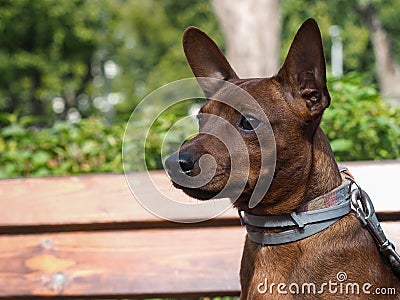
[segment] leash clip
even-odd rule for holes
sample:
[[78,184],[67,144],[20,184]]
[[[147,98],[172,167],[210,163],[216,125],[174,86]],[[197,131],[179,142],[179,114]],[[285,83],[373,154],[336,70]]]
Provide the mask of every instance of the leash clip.
[[400,255],[396,251],[394,246],[385,235],[379,222],[376,216],[374,207],[372,202],[368,194],[357,185],[358,188],[352,191],[351,200],[352,205],[353,209],[356,213],[357,217],[370,233],[376,242],[380,250],[388,259],[393,266],[398,266],[400,263]]
[[367,193],[363,190],[359,189],[352,190],[352,204],[357,214],[357,216],[362,223],[370,232],[376,241],[379,247],[382,248],[383,245],[388,242],[388,240],[385,235],[376,216],[374,207],[370,198]]
[[375,212],[374,208],[370,199],[368,195],[357,185],[357,189],[353,190],[351,194],[351,202],[353,210],[356,214],[358,219],[360,220],[364,227],[368,226],[367,218],[368,220]]

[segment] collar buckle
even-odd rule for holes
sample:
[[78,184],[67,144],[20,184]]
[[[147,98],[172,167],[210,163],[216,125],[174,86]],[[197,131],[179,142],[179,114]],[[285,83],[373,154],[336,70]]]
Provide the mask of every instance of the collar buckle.
[[292,212],[290,215],[294,223],[300,228],[304,228],[305,225],[301,218],[298,216],[296,212]]

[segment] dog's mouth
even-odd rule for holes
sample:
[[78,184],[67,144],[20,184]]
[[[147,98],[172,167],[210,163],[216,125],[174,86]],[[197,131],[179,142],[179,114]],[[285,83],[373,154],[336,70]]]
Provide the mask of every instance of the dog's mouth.
[[[200,200],[207,200],[226,197],[226,194],[224,197],[226,186],[226,174],[216,174],[207,184],[199,187],[190,187],[182,185],[174,181],[174,175],[170,174],[171,179],[172,183],[175,188],[180,189],[186,194],[191,197]],[[220,192],[224,192],[223,194]]]
[[248,182],[244,183],[232,183],[228,184],[227,181],[228,181],[227,174],[221,174],[216,176],[207,184],[203,186],[196,188],[186,187],[181,185],[171,180],[174,187],[181,190],[186,194],[191,197],[203,201],[215,199],[228,198],[235,202],[240,199],[240,203],[244,202],[248,202],[252,193],[252,189]]
[[217,197],[217,196],[220,192],[221,191],[216,191],[208,190],[205,188],[189,188],[180,186],[174,183],[173,184],[176,188],[181,189],[184,193],[193,198],[200,200],[209,200]]

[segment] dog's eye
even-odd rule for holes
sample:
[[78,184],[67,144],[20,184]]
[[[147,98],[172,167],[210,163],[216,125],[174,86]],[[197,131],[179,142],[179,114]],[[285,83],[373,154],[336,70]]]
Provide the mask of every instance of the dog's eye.
[[259,126],[260,122],[259,120],[253,117],[249,116],[243,116],[241,117],[240,126],[241,128],[248,131],[251,131],[255,129]]

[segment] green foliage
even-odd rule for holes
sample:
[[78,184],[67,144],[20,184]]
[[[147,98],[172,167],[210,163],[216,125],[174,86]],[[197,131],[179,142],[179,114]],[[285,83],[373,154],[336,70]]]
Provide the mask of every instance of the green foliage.
[[117,106],[117,116],[126,120],[133,109],[139,101],[149,93],[162,86],[176,80],[193,76],[191,71],[186,61],[182,46],[182,36],[184,31],[188,26],[193,25],[201,28],[209,34],[221,45],[223,40],[218,23],[208,0],[195,0],[187,1],[165,0],[161,1],[155,0],[130,0],[123,3],[119,8],[122,14],[122,19],[116,29],[123,44],[116,50],[114,59],[121,68],[121,74],[113,80],[113,89],[126,95],[126,100]]
[[35,121],[25,117],[18,119],[16,115],[2,113],[1,118],[8,121],[8,125],[0,130],[0,178],[27,176],[37,176],[60,175],[95,172],[122,172],[121,155],[122,138],[125,126],[120,125],[108,126],[99,118],[94,117],[83,120],[78,124],[61,121],[56,122],[52,127],[44,129],[37,129],[29,127],[30,122]]
[[397,59],[398,63],[400,60],[400,41],[399,36],[400,20],[398,17],[398,9],[400,5],[400,0],[393,0],[389,1],[383,0],[369,0],[376,5],[378,12],[384,27],[388,34],[391,42],[392,48],[393,53]]
[[188,117],[188,108],[193,104],[193,100],[187,100],[174,105],[162,112],[150,126],[148,120],[159,113],[158,107],[148,107],[142,112],[136,116],[135,120],[130,120],[129,125],[125,133],[124,148],[124,167],[126,171],[142,171],[148,169],[150,170],[163,168],[162,162],[162,158],[168,156],[179,149],[183,141],[189,138],[188,135],[195,134],[198,132],[197,118],[192,117]]
[[374,73],[374,63],[373,65],[374,58],[371,46],[369,43],[369,33],[363,25],[359,16],[355,8],[358,1],[337,0],[333,2],[327,1],[319,1],[305,0],[301,1],[295,0],[286,0],[282,2],[283,24],[282,31],[283,43],[281,58],[285,57],[287,50],[290,45],[291,41],[299,26],[305,19],[311,17],[316,19],[320,27],[322,35],[327,61],[330,61],[330,51],[331,42],[328,28],[332,25],[339,25],[342,29],[342,35],[344,50],[344,66],[345,72],[353,70],[360,72],[365,72]]
[[336,157],[339,161],[366,160],[393,159],[400,159],[400,110],[387,105],[378,92],[375,86],[365,84],[361,75],[354,73],[350,73],[341,79],[335,78],[330,78],[328,82],[331,98],[331,106],[325,111],[322,123],[322,127],[327,135],[330,141]]
[[400,61],[400,40],[399,38],[400,18],[398,18],[398,8],[400,4],[400,0],[387,1],[385,0],[358,0],[350,1],[346,0],[324,1],[302,0],[285,0],[281,2],[282,24],[282,43],[281,60],[285,57],[293,37],[301,23],[307,18],[311,17],[316,19],[320,27],[322,35],[327,61],[330,61],[330,49],[332,44],[329,33],[329,27],[333,25],[339,25],[342,30],[344,69],[345,73],[353,71],[359,72],[364,74],[368,80],[376,82],[375,65],[375,58],[370,39],[370,34],[362,20],[359,10],[361,4],[370,3],[375,4],[384,27],[388,34],[393,46],[393,53],[397,54],[398,61]]
[[[0,110],[10,112],[18,108],[23,115],[34,114],[51,124],[54,119],[54,115],[51,109],[51,100],[56,97],[61,97],[65,99],[67,108],[78,106],[77,98],[81,95],[95,96],[98,92],[92,80],[99,72],[98,67],[110,54],[106,46],[109,42],[113,31],[107,27],[117,16],[117,12],[109,0],[93,1],[70,0],[66,1],[48,0],[35,1],[27,0],[2,0],[0,6]],[[113,44],[118,45],[117,39],[113,38]]]
[[[122,143],[125,127],[124,123],[108,126],[102,119],[95,117],[83,119],[78,125],[58,120],[51,128],[40,129],[30,126],[37,120],[32,117],[18,117],[14,114],[2,113],[0,117],[1,121],[8,124],[0,130],[0,178],[24,176],[40,176],[98,172],[122,172],[121,153]],[[330,107],[325,111],[322,126],[330,141],[337,159],[341,161],[389,159],[400,159],[400,110],[386,105],[374,86],[364,84],[361,76],[353,73],[341,79],[331,78],[328,81],[332,99]],[[192,128],[189,132],[195,132],[196,123],[175,123],[187,114],[188,103],[182,103],[165,111],[153,124],[148,134],[140,121],[133,125],[140,137],[147,136],[145,145],[141,144],[134,138],[126,146],[130,147],[128,160],[129,170],[144,171],[143,154],[148,170],[162,168],[161,153],[163,144],[169,130],[174,126],[174,133],[168,136],[169,149],[163,149],[164,154],[176,150],[187,137],[188,125]],[[147,112],[143,113],[143,119],[147,118],[155,108],[149,107]]]
[[[42,176],[76,174],[80,173],[123,172],[122,159],[122,145],[126,124],[123,123],[107,126],[105,121],[97,117],[84,118],[81,122],[75,124],[65,121],[57,121],[51,128],[37,128],[31,126],[37,119],[30,117],[19,117],[15,114],[1,113],[0,120],[8,125],[0,129],[0,178],[28,176]],[[133,126],[137,135],[132,137],[131,142],[123,145],[128,148],[129,156],[124,159],[127,163],[126,168],[131,171],[138,171],[158,169],[162,168],[161,151],[170,154],[177,149],[187,137],[188,125],[194,132],[197,128],[197,123],[193,120],[175,123],[187,115],[188,103],[184,102],[167,110],[159,116],[152,125],[149,131],[140,120]],[[142,115],[143,119],[147,118],[156,107],[149,107],[147,111]],[[164,140],[173,125],[174,133],[168,136],[168,143],[162,148]],[[146,139],[145,145],[141,142]]]
[[[57,119],[67,119],[69,109],[77,110],[82,117],[87,117],[98,109],[107,115],[108,121],[126,121],[136,104],[147,94],[159,87],[174,80],[192,76],[185,59],[181,44],[182,34],[186,27],[195,25],[204,29],[222,44],[222,36],[218,28],[218,24],[208,0],[177,1],[173,0],[158,1],[154,0],[70,0],[66,1],[48,0],[5,0],[0,2],[0,98],[0,110],[11,113],[18,109],[20,115],[31,115],[42,116],[41,125],[50,125]],[[115,108],[116,114],[103,107],[109,93],[118,93],[120,98]],[[105,65],[108,60],[117,63],[118,74],[107,77]],[[52,99],[61,99],[65,105],[65,110],[56,114],[52,110]]]
[[[0,177],[55,175],[94,172],[122,172],[121,149],[125,123],[134,107],[145,95],[166,83],[193,75],[185,60],[181,44],[182,33],[187,26],[194,25],[203,29],[220,45],[225,45],[209,0],[176,1],[138,0],[71,0],[67,1],[47,0],[5,0],[0,2],[0,112]],[[330,25],[337,24],[343,28],[344,61],[345,73],[354,70],[364,73],[365,77],[352,73],[341,79],[330,78],[329,83],[332,100],[331,106],[325,113],[322,124],[331,142],[338,160],[391,159],[400,158],[399,109],[387,106],[375,87],[366,83],[374,80],[374,58],[368,34],[357,12],[357,5],[365,0],[352,1],[340,0],[335,1],[285,0],[281,3],[282,22],[282,59],[286,54],[287,49],[299,25],[308,17],[316,18],[321,28],[328,62],[330,58],[329,48],[331,44],[328,31]],[[178,119],[187,114],[188,104],[166,111],[152,126],[145,145],[131,143],[132,155],[129,160],[136,170],[145,169],[140,163],[144,155],[148,169],[161,168],[161,149],[168,132]],[[65,119],[69,108],[78,109],[83,118],[93,115],[95,98],[105,98],[112,92],[119,92],[123,101],[116,106],[114,125],[108,125],[99,117],[91,117],[76,124],[57,120]],[[398,6],[400,1],[368,0],[376,5],[383,23],[393,41],[394,53],[400,53],[400,39],[395,38],[399,32]],[[185,139],[186,125],[180,124],[174,128],[175,140],[170,140],[171,147],[167,152],[178,146]],[[116,78],[107,78],[103,66],[108,59],[113,61],[120,67]],[[58,115],[52,111],[51,100],[58,97],[65,101],[66,109]],[[142,121],[135,124],[139,136],[147,133]],[[51,127],[40,129],[37,124],[46,122]],[[145,112],[143,118],[149,117]]]

